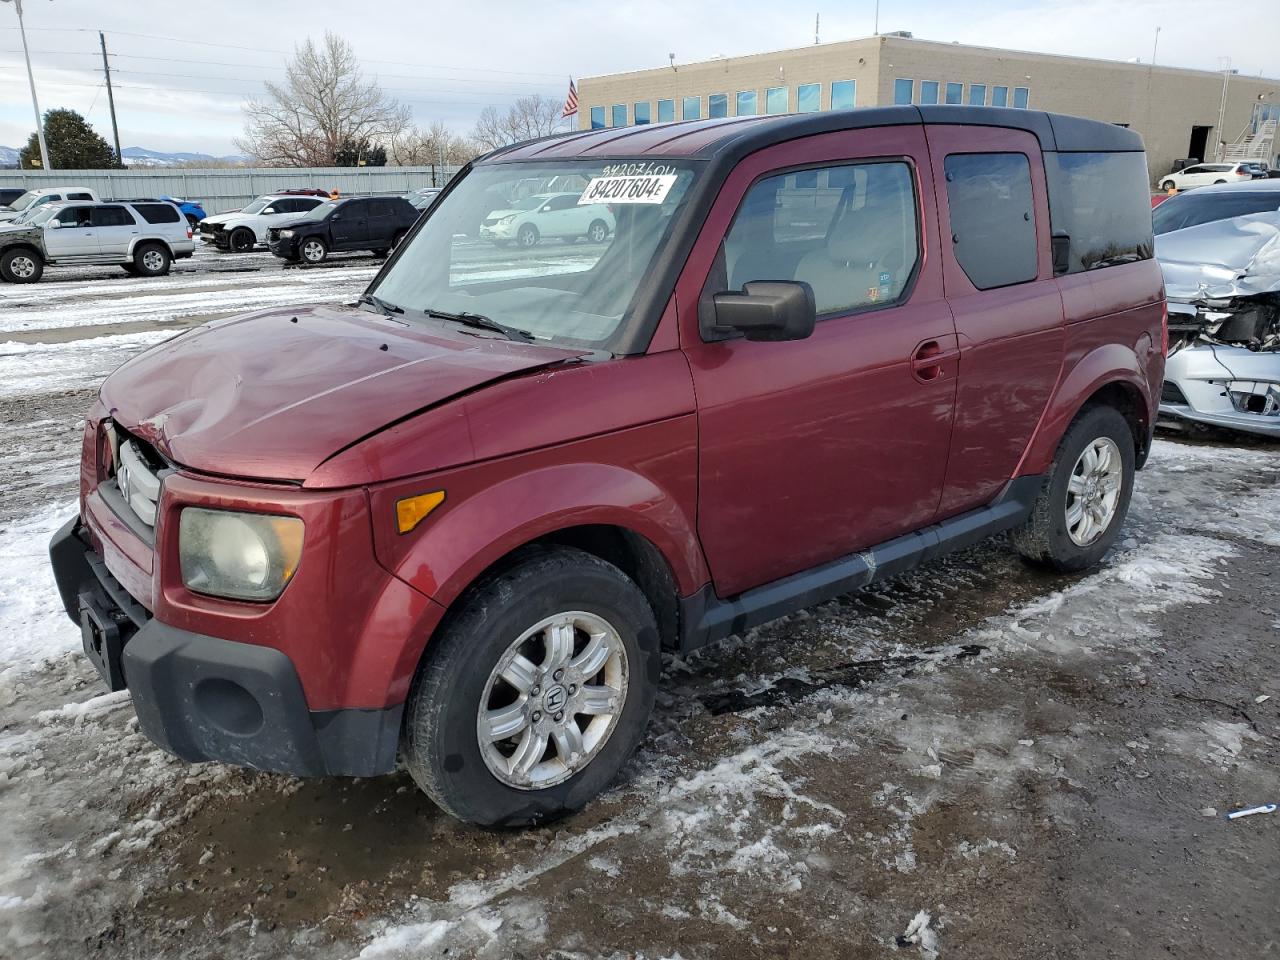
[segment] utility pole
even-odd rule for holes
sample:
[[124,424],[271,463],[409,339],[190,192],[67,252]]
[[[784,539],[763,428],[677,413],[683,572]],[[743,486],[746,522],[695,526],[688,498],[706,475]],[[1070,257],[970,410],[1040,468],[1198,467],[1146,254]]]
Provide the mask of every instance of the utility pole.
[[878,26],[879,4],[879,0],[875,0],[875,7],[873,35],[877,36],[879,35]]
[[1155,35],[1153,45],[1153,51],[1151,61],[1152,66],[1154,66],[1156,62],[1156,58],[1158,47],[1159,36],[1162,28],[1160,26],[1156,26],[1155,31]]
[[39,107],[25,31],[25,25],[23,19],[22,0],[0,0],[0,2],[14,2],[18,17],[21,37],[28,76],[36,125],[36,130],[40,149],[42,168],[48,171],[51,167],[43,127],[41,112]]
[[1218,142],[1216,157],[1220,162],[1224,157],[1226,146],[1224,126],[1229,82],[1231,75],[1231,58],[1221,58],[1223,65],[1223,83],[1217,127],[1215,132]]
[[123,160],[117,122],[109,63],[104,34],[101,30],[99,33],[105,81],[107,90],[116,156],[118,164],[123,168]]

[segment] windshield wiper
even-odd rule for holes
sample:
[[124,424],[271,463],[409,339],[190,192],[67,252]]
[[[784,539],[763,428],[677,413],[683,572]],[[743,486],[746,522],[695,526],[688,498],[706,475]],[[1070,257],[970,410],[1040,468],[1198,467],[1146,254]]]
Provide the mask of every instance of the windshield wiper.
[[373,306],[388,316],[395,314],[402,314],[405,312],[403,308],[388,302],[372,294],[366,293],[360,296],[357,300],[357,304],[367,304]]
[[480,314],[469,312],[452,312],[429,308],[422,311],[427,317],[460,323],[466,326],[501,333],[509,339],[530,342],[534,341],[534,335],[528,331],[506,325]]

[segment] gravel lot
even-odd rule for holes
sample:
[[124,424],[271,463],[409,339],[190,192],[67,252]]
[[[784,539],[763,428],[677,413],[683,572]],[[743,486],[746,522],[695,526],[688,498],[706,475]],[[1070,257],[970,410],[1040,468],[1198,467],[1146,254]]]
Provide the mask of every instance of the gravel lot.
[[265,304],[353,298],[379,266],[363,256],[314,270],[284,270],[271,255],[221,256],[203,251],[162,280],[132,280],[113,269],[59,271],[33,287],[0,287],[0,469],[6,493],[0,514],[0,750],[0,957],[369,958],[433,957],[932,958],[1261,957],[1280,950],[1280,814],[1227,822],[1225,811],[1280,798],[1280,448],[1160,441],[1139,482],[1126,535],[1100,571],[1084,577],[1053,577],[1025,568],[1000,541],[984,544],[871,591],[849,596],[685,658],[669,658],[652,733],[616,788],[581,815],[546,829],[490,833],[454,824],[417,793],[405,774],[368,781],[306,781],[170,760],[140,735],[126,695],[104,695],[55,596],[44,550],[50,533],[73,512],[80,418],[101,378],[123,359],[186,324]]

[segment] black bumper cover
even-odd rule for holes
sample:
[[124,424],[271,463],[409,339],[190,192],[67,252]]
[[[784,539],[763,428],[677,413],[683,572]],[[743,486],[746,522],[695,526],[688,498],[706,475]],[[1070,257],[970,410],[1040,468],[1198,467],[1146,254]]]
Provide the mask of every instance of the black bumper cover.
[[295,667],[280,650],[187,632],[159,623],[123,592],[82,536],[75,518],[56,533],[49,548],[60,595],[69,616],[82,628],[87,654],[111,687],[128,686],[142,731],[161,748],[190,762],[219,761],[261,770],[304,776],[369,776],[391,772],[395,766],[403,704],[383,709],[309,711]]

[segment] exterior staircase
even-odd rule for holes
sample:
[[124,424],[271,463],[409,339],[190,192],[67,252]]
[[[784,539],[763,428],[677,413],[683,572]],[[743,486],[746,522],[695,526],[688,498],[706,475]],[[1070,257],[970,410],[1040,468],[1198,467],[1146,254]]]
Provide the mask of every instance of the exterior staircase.
[[1258,124],[1256,130],[1247,133],[1235,143],[1225,146],[1223,162],[1246,162],[1253,161],[1269,163],[1275,154],[1275,140],[1277,129],[1277,120],[1270,120]]

